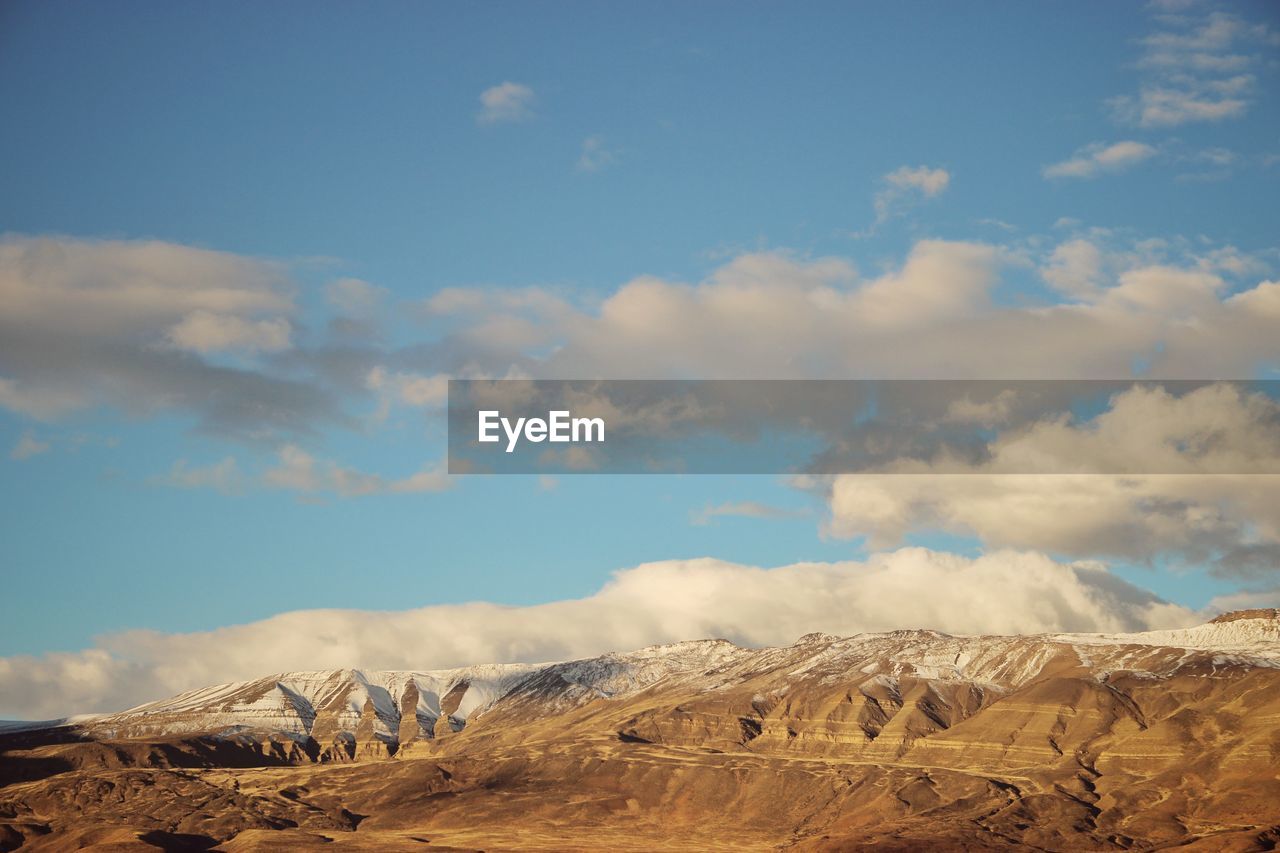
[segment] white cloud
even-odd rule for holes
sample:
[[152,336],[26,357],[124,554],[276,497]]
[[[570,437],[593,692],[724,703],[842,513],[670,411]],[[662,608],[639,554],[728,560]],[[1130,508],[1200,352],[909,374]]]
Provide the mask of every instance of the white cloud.
[[95,648],[78,652],[0,658],[0,714],[40,719],[79,712],[117,710],[193,688],[291,670],[326,668],[431,669],[478,663],[567,659],[693,638],[722,637],[744,645],[784,645],[811,631],[838,634],[925,627],[956,633],[1029,633],[1063,631],[1122,631],[1181,626],[1197,621],[1196,615],[1124,582],[1095,563],[1064,564],[1035,553],[997,552],[973,559],[916,548],[872,556],[864,562],[806,563],[766,569],[709,559],[664,561],[621,571],[601,590],[585,598],[516,608],[483,603],[433,606],[398,612],[323,610],[289,612],[255,623],[186,634],[134,631],[102,637]]
[[1271,589],[1242,591],[1225,595],[1214,597],[1211,601],[1208,609],[1224,612],[1261,608],[1280,608],[1280,586]]
[[1078,151],[1070,159],[1045,167],[1042,174],[1047,178],[1090,178],[1106,172],[1119,172],[1150,158],[1158,152],[1151,145],[1129,140],[1109,144],[1096,143]]
[[246,486],[246,479],[240,470],[235,457],[227,456],[220,461],[207,466],[191,466],[185,459],[176,461],[166,476],[156,478],[155,483],[189,489],[213,489],[225,494],[240,492]]
[[1216,274],[1225,274],[1237,277],[1260,276],[1268,273],[1269,265],[1257,256],[1242,251],[1234,246],[1228,245],[1214,248],[1197,256],[1196,262],[1199,269]]
[[[56,418],[81,409],[106,405],[143,417],[161,408],[193,413],[205,431],[259,437],[276,432],[302,432],[320,422],[341,420],[335,401],[309,381],[272,376],[253,356],[290,349],[295,286],[278,263],[156,241],[107,241],[9,236],[0,238],[0,405],[40,419]],[[237,367],[207,362],[201,355],[232,355]]]
[[0,240],[0,297],[6,323],[23,324],[47,334],[76,333],[95,338],[109,336],[154,344],[163,340],[166,331],[194,312],[242,319],[283,317],[293,313],[292,287],[281,268],[270,262],[156,241],[102,241],[8,236]]
[[387,294],[386,289],[357,278],[342,278],[329,283],[325,289],[325,298],[330,307],[342,315],[359,320],[369,320],[375,316]]
[[[1244,575],[1280,569],[1280,563],[1265,561],[1280,554],[1280,404],[1261,395],[1246,395],[1235,386],[1209,385],[1176,398],[1161,390],[1132,389],[1114,397],[1105,412],[1078,424],[1058,417],[1000,435],[988,448],[990,458],[981,464],[943,456],[928,462],[902,460],[865,475],[841,475],[830,480],[830,532],[839,536],[867,536],[876,548],[893,544],[915,530],[941,530],[975,536],[988,546],[1042,549],[1075,557],[1118,557],[1141,560],[1166,553],[1210,565],[1222,575]],[[1205,476],[1206,471],[1248,472]]]
[[1017,395],[1013,389],[1005,389],[988,401],[974,401],[967,397],[952,401],[941,419],[941,423],[945,423],[976,425],[989,428],[1005,424],[1012,414]]
[[413,474],[399,479],[391,479],[339,465],[331,461],[318,459],[296,445],[286,445],[279,451],[277,464],[263,473],[261,481],[264,486],[296,492],[302,495],[321,496],[331,494],[343,497],[354,497],[378,494],[399,494],[442,491],[452,486],[452,480],[441,466],[428,466]]
[[784,519],[800,517],[808,514],[803,511],[777,507],[754,501],[740,501],[707,506],[691,515],[692,524],[703,526],[710,524],[714,519],[722,517],[743,517],[759,519]]
[[1041,271],[1043,278],[1057,291],[1070,297],[1082,299],[1095,298],[1102,283],[1103,268],[1103,253],[1097,246],[1085,239],[1074,239],[1061,244],[1055,248]]
[[939,168],[931,168],[926,166],[912,167],[904,166],[884,176],[887,183],[899,189],[905,190],[912,189],[917,190],[927,197],[937,196],[949,186],[950,176],[946,170]]
[[382,489],[387,492],[397,494],[406,494],[443,491],[452,487],[454,481],[448,474],[444,465],[437,465],[426,467],[407,477],[386,482]]
[[617,158],[617,152],[607,146],[604,138],[599,135],[593,135],[584,139],[577,165],[579,171],[591,173],[597,172],[613,164]]
[[1177,158],[1179,163],[1192,165],[1194,170],[1178,173],[1174,179],[1180,182],[1205,182],[1223,180],[1231,176],[1234,167],[1240,160],[1239,155],[1232,150],[1220,147],[1213,147],[1190,153],[1184,153]]
[[82,395],[71,389],[47,387],[36,383],[19,383],[11,379],[0,377],[0,406],[39,420],[53,420],[85,405]]
[[286,445],[279,453],[279,464],[264,474],[263,481],[266,486],[302,492],[318,492],[325,488],[329,478],[318,471],[316,460],[309,453],[294,445]]
[[[1144,127],[1167,127],[1193,122],[1214,122],[1243,115],[1249,105],[1246,99],[1225,94],[1219,89],[1193,84],[1182,88],[1160,87],[1144,87],[1137,98],[1123,96],[1112,99],[1111,104],[1117,116],[1124,121]],[[1253,80],[1241,76],[1237,81]]]
[[483,124],[511,123],[524,121],[533,118],[534,90],[526,85],[509,81],[505,81],[483,91],[479,97],[482,108],[476,119]]
[[323,498],[329,496],[349,498],[383,494],[401,494],[442,491],[452,487],[453,482],[442,465],[429,465],[406,477],[392,478],[365,472],[324,459],[319,459],[297,445],[286,444],[277,451],[274,465],[256,472],[244,472],[235,458],[230,456],[208,466],[192,466],[185,459],[179,460],[164,474],[150,479],[155,484],[187,489],[211,489],[226,494],[236,494],[251,488],[266,488],[293,492],[302,498]]
[[371,369],[365,379],[365,386],[377,396],[379,404],[372,417],[374,422],[385,421],[393,406],[402,405],[414,408],[428,408],[441,406],[447,402],[449,377],[445,374],[424,375],[406,371],[391,371],[379,364]]
[[1259,63],[1261,57],[1251,50],[1256,46],[1280,44],[1280,36],[1266,24],[1250,24],[1236,15],[1216,11],[1203,16],[1167,15],[1160,17],[1165,28],[1142,40],[1143,52],[1136,64],[1144,75],[1137,94],[1112,98],[1109,103],[1119,121],[1144,127],[1168,127],[1197,122],[1217,122],[1242,116],[1250,107],[1258,79],[1244,70]]
[[[1261,258],[1231,247],[1150,240],[1119,248],[1092,230],[1055,248],[927,240],[918,242],[895,267],[863,277],[846,257],[807,258],[779,251],[742,254],[693,283],[642,275],[594,301],[571,302],[558,289],[451,289],[435,295],[426,306],[432,324],[447,329],[445,338],[406,350],[290,348],[258,363],[283,372],[213,366],[166,343],[168,333],[195,311],[242,318],[248,324],[293,316],[292,286],[275,265],[171,245],[9,238],[0,250],[0,405],[52,418],[94,403],[108,403],[140,416],[173,408],[198,414],[200,428],[300,448],[299,437],[326,423],[359,423],[335,410],[338,393],[377,401],[376,421],[394,406],[430,408],[443,402],[448,376],[576,376],[586,364],[601,378],[635,378],[640,364],[646,377],[767,378],[1016,378],[1125,376],[1145,361],[1149,377],[1248,376],[1280,359],[1274,328],[1280,313],[1280,283],[1256,279],[1268,270]],[[271,481],[306,494],[366,494],[438,488],[447,482],[436,468],[375,475],[313,458],[309,475],[282,462]],[[1036,269],[1072,302],[1020,306],[992,298],[1009,266]],[[361,311],[370,290],[362,283],[327,293],[356,299],[346,307]],[[89,310],[73,310],[83,293]]]
[[491,315],[495,308],[510,311],[527,311],[550,317],[564,312],[570,308],[562,297],[539,287],[509,288],[450,287],[443,288],[422,302],[422,308],[430,316],[471,315]]
[[942,193],[949,185],[951,176],[945,169],[939,168],[903,166],[883,176],[883,181],[887,184],[886,188],[878,193],[874,200],[877,226],[885,222],[913,201],[922,198],[932,198]]
[[[1096,275],[1089,267],[1086,247],[1047,248],[1039,254],[988,244],[928,240],[917,243],[899,266],[877,276],[861,278],[848,258],[805,259],[779,252],[742,254],[694,284],[647,276],[632,279],[594,305],[575,307],[544,291],[519,290],[517,298],[477,290],[461,303],[436,303],[436,316],[452,322],[456,358],[488,375],[575,376],[585,364],[600,378],[636,378],[639,364],[645,377],[756,378],[1088,378],[1129,376],[1136,361],[1149,362],[1148,377],[1193,378],[1253,375],[1260,365],[1280,363],[1280,344],[1273,331],[1280,288],[1271,282],[1227,281],[1227,269],[1203,266],[1209,247],[1145,244],[1105,249]],[[1055,286],[1070,290],[1075,300],[1066,304],[1008,305],[991,299],[1007,263],[1038,265]]]
[[9,455],[10,459],[17,461],[24,461],[49,450],[51,446],[48,442],[38,439],[31,431],[27,431],[20,437],[11,450]]
[[178,348],[204,354],[233,350],[275,352],[290,348],[291,325],[283,318],[256,320],[199,310],[187,314],[166,333],[168,343]]

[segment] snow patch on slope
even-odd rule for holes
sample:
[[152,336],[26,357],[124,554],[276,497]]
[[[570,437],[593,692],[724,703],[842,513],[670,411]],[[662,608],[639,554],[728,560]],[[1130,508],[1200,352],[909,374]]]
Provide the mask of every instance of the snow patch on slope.
[[1189,628],[1128,633],[1101,634],[1071,634],[1051,635],[1052,639],[1077,645],[1129,645],[1154,646],[1218,652],[1239,655],[1280,666],[1280,620],[1273,618],[1248,618],[1229,621],[1216,621]]

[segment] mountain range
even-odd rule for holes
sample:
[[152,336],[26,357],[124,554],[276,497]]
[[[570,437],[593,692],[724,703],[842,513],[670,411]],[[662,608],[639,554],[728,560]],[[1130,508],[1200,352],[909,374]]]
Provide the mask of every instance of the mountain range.
[[569,662],[489,665],[425,672],[348,670],[286,673],[192,691],[115,714],[0,726],[0,850],[306,849],[635,850],[1110,850],[1117,849],[1268,850],[1280,846],[1280,610],[1236,611],[1194,628],[1140,633],[957,637],[923,629],[841,637],[812,633],[783,648],[743,648],[723,640],[693,641]]

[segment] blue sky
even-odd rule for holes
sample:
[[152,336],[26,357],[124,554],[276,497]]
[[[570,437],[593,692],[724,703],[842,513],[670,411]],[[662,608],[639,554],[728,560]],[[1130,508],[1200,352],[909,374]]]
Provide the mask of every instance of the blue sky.
[[[501,374],[485,336],[507,330],[520,364],[592,375],[607,356],[574,339],[605,300],[642,275],[668,282],[706,283],[741,257],[782,256],[798,271],[829,257],[857,268],[860,282],[902,268],[921,240],[989,245],[1003,267],[991,294],[995,306],[1059,306],[1076,298],[1044,272],[1069,263],[1055,249],[1076,240],[1099,251],[1097,277],[1148,267],[1209,270],[1223,299],[1277,277],[1280,180],[1280,16],[1274,3],[799,3],[224,4],[12,2],[0,9],[0,188],[0,229],[15,241],[152,241],[249,259],[287,278],[289,345],[199,346],[184,356],[211,365],[313,381],[319,360],[345,347],[383,355],[389,370],[427,376],[475,365]],[[197,632],[320,606],[389,611],[472,599],[523,605],[592,595],[618,568],[703,555],[754,566],[866,557],[868,538],[834,530],[827,496],[769,477],[464,478],[445,487],[343,496],[340,489],[262,485],[284,446],[393,482],[441,456],[443,422],[428,409],[397,404],[376,418],[377,400],[350,377],[327,386],[346,418],[315,420],[287,436],[220,432],[163,393],[98,377],[90,364],[70,379],[17,345],[0,353],[0,375],[28,394],[47,376],[73,383],[86,398],[54,409],[1,398],[0,656],[87,649],[98,635],[132,629]],[[1232,592],[1272,589],[1268,576],[1212,575],[1185,553],[1088,553],[1054,545],[1038,549],[1065,559],[1104,559],[1123,577],[1193,610]],[[457,314],[422,306],[458,290],[483,295],[522,293],[560,300],[532,325],[564,324],[548,339],[522,332],[528,306]],[[900,541],[971,555],[1004,544],[976,529],[918,524]],[[333,282],[356,278],[380,307],[354,338],[336,333]],[[1059,360],[1073,376],[1163,355],[1161,347]],[[1238,374],[1275,375],[1277,354],[1258,333],[1229,364]],[[236,478],[181,478],[233,458]],[[1269,520],[1243,517],[1237,528],[1265,538]],[[727,371],[691,354],[686,374]],[[754,346],[751,335],[726,338],[722,352]],[[748,502],[783,510],[770,517],[734,506]],[[280,327],[234,325],[238,336]],[[935,376],[955,361],[941,353]]]

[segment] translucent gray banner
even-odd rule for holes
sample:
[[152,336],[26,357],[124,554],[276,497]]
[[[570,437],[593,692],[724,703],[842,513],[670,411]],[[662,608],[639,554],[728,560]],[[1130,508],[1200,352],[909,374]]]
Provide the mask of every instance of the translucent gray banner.
[[448,466],[450,474],[845,474],[1280,474],[1280,380],[1020,380],[450,380],[448,414]]

